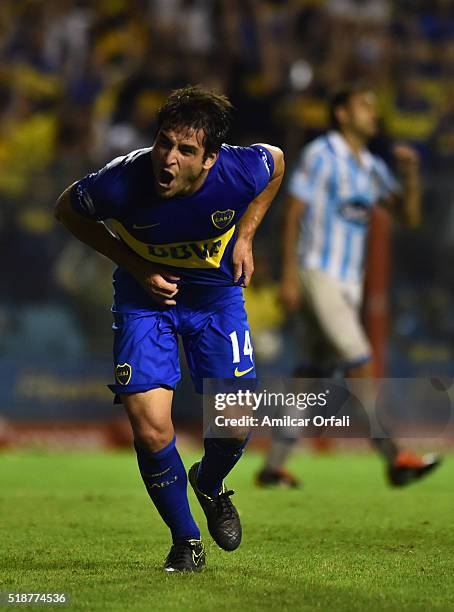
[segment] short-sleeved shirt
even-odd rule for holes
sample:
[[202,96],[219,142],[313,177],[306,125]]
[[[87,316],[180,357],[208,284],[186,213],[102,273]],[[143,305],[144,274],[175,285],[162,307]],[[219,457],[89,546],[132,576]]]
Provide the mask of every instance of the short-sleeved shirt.
[[304,202],[306,206],[301,219],[301,228],[298,252],[302,268],[319,269],[344,282],[358,284],[362,282],[366,239],[371,209],[379,202],[400,191],[399,185],[390,170],[381,158],[364,149],[357,160],[342,135],[337,130],[313,140],[303,149],[298,163],[290,179],[288,190],[291,195]]
[[[115,159],[99,171],[88,175],[74,185],[70,194],[71,204],[76,211],[94,220],[105,221],[123,242],[139,256],[179,276],[181,285],[234,286],[232,256],[239,221],[250,203],[267,185],[274,171],[274,163],[270,152],[260,144],[247,147],[223,145],[214,166],[210,170],[204,183],[195,193],[184,197],[160,198],[155,192],[150,148],[141,149]],[[114,274],[115,300],[114,308],[120,309],[126,305],[138,306],[147,304],[151,299],[125,269],[118,267]]]

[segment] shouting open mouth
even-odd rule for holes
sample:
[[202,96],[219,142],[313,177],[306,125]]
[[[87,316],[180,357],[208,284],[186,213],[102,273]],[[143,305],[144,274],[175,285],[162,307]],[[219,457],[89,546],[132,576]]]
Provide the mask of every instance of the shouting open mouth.
[[162,169],[159,174],[158,179],[158,185],[163,189],[170,189],[173,185],[176,179],[176,178],[172,173],[171,171],[166,169]]

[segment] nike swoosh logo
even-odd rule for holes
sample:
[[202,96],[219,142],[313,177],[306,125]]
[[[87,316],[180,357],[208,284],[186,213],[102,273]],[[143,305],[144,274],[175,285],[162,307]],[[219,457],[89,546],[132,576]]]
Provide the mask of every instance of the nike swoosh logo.
[[146,225],[139,225],[133,224],[133,229],[147,229],[155,227],[160,225],[160,223],[154,223],[156,224]]
[[235,377],[240,377],[248,373],[254,369],[254,366],[251,367],[243,371],[239,371],[237,366],[234,372]]

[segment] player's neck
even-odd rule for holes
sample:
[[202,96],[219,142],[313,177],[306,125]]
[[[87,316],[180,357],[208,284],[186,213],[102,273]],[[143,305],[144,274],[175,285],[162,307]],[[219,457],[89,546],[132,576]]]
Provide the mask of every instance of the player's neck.
[[204,183],[208,176],[209,170],[202,170],[196,180],[190,184],[189,188],[185,191],[177,194],[182,197],[187,197],[192,195],[202,187]]
[[359,160],[362,152],[363,152],[367,145],[367,140],[362,136],[357,133],[350,130],[342,130],[342,135],[349,147],[353,155]]

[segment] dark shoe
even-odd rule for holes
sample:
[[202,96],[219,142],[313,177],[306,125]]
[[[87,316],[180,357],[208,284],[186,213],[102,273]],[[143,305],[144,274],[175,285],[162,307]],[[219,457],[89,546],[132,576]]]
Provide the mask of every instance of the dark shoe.
[[257,486],[264,487],[300,488],[301,484],[291,473],[284,469],[272,470],[263,469],[257,474],[255,482]]
[[401,451],[393,463],[388,466],[387,473],[390,484],[394,486],[404,486],[413,482],[428,474],[440,464],[441,458],[433,454],[428,454],[421,457],[413,453],[405,451]]
[[188,476],[190,483],[201,506],[206,516],[208,528],[211,535],[220,548],[227,551],[233,551],[240,545],[242,536],[242,530],[238,512],[229,497],[235,493],[231,490],[227,491],[223,485],[221,493],[214,497],[210,497],[199,490],[197,486],[197,477],[199,466],[198,461],[190,468]]
[[174,542],[164,564],[164,571],[169,572],[192,572],[199,571],[205,567],[205,550],[201,540],[191,539],[189,540],[182,540]]

